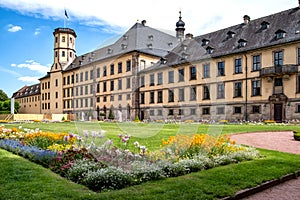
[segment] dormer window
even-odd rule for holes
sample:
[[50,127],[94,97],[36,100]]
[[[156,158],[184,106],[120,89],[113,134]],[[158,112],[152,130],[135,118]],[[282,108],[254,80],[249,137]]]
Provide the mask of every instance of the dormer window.
[[127,45],[125,44],[121,44],[122,51],[123,50],[127,48]]
[[84,60],[85,58],[84,54],[83,56],[82,54],[81,60]]
[[173,43],[171,42],[169,42],[168,45],[169,47],[173,47]]
[[95,53],[93,51],[91,54],[91,57],[94,57],[95,55]]
[[110,48],[108,48],[107,51],[108,54],[112,54],[113,52],[114,51]]
[[147,47],[150,49],[152,49],[152,43],[148,43],[150,44],[147,44]]
[[181,55],[181,60],[186,60],[188,56],[188,54],[183,52]]
[[206,48],[206,52],[209,54],[213,53],[214,49],[215,48],[209,46]]
[[127,40],[128,38],[128,36],[127,35],[123,35],[123,40]]
[[209,40],[207,39],[203,39],[202,42],[202,44],[200,45],[204,46],[209,44]]
[[276,39],[281,39],[285,37],[286,33],[284,30],[279,29],[279,31],[278,29],[275,33],[276,35]]
[[228,31],[227,34],[227,38],[229,39],[234,37],[235,33],[236,32]]
[[82,64],[82,61],[79,61],[79,66],[83,65]]
[[153,41],[153,35],[149,35],[148,38],[150,41]]
[[181,47],[183,51],[186,51],[187,49],[187,45],[183,44]]
[[90,57],[89,58],[89,62],[92,62],[93,59]]
[[245,47],[247,45],[247,41],[243,39],[240,39],[238,42],[238,47]]
[[168,61],[164,58],[161,58],[160,61],[161,64],[166,64],[167,62]]
[[261,29],[264,30],[269,28],[270,24],[269,22],[263,21],[261,24]]

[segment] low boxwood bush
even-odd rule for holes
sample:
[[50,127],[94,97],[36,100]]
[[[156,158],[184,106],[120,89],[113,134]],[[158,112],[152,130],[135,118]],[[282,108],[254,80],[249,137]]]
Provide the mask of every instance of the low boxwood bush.
[[294,131],[294,139],[298,141],[300,141],[300,131]]

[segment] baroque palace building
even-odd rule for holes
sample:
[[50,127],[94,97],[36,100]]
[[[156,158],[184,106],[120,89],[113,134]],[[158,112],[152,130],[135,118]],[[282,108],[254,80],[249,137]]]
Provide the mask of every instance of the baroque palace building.
[[40,84],[22,88],[12,96],[21,104],[20,113],[56,114],[65,113],[76,114],[77,118],[82,120],[93,119],[99,119],[100,115],[108,116],[109,110],[113,111],[116,119],[121,121],[132,120],[138,115],[140,119],[151,120],[159,120],[172,119],[183,120],[192,119],[198,121],[216,121],[224,119],[232,121],[248,120],[257,121],[270,119],[279,122],[300,119],[300,2],[298,7],[253,20],[248,15],[244,16],[242,23],[220,30],[195,37],[191,34],[185,34],[185,24],[182,20],[181,13],[176,26],[176,37],[147,26],[145,21],[135,24],[114,43],[83,55],[76,56],[75,44],[76,36],[75,31],[69,28],[57,28],[54,32],[54,63],[46,76],[40,78]]

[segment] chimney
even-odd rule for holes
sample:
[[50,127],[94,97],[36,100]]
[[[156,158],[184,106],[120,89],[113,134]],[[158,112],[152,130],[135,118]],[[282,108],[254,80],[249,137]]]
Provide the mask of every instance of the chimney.
[[144,27],[146,24],[146,20],[142,20],[142,22],[141,22]]
[[189,33],[185,35],[185,38],[188,39],[193,39],[193,34]]
[[[250,17],[248,15],[244,15],[243,20],[244,18],[244,23],[245,25],[249,24],[250,20]],[[299,1],[300,1],[300,0],[299,0]]]

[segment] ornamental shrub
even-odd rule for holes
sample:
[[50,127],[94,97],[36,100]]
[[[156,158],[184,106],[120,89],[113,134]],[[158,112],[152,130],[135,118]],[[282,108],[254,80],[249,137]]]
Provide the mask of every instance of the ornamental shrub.
[[294,139],[298,141],[300,141],[300,132],[294,131]]

